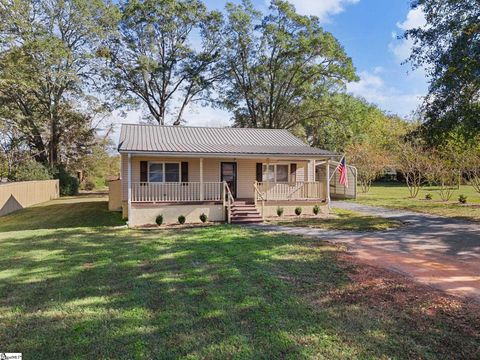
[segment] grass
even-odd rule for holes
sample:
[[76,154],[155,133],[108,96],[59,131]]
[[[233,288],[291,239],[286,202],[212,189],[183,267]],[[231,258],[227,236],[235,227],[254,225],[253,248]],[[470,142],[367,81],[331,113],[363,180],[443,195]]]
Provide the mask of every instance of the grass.
[[[416,199],[409,198],[409,193],[406,186],[398,183],[375,183],[369,192],[365,194],[359,192],[357,202],[368,205],[381,206],[396,209],[402,209],[456,218],[473,221],[480,221],[480,194],[476,192],[471,186],[461,186],[459,190],[455,190],[451,200],[447,202],[442,202],[438,192],[438,188],[434,187],[423,187],[420,191]],[[464,205],[459,204],[458,199],[460,194],[466,195],[468,199],[468,203]],[[425,194],[432,194],[432,200],[425,200]]]
[[325,229],[330,230],[369,231],[381,231],[396,228],[400,226],[401,222],[397,220],[366,215],[352,211],[334,208],[332,211],[333,217],[293,217],[274,219],[269,221],[269,223],[282,226],[304,227]]
[[[452,305],[446,306],[425,287],[414,293],[412,282],[374,273],[373,278],[359,280],[369,272],[343,259],[342,249],[311,239],[256,231],[245,228],[225,225],[183,230],[131,230],[118,227],[122,222],[118,214],[108,212],[105,198],[80,197],[57,200],[0,218],[0,351],[23,353],[24,358],[115,359],[263,359],[339,359],[478,358],[479,328],[478,308],[459,300],[450,300]],[[405,301],[397,303],[399,295]]]

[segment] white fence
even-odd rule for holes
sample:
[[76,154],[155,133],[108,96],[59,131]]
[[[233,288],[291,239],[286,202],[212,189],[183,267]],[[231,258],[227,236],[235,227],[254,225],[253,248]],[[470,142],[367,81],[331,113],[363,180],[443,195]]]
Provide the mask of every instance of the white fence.
[[205,183],[195,182],[165,183],[132,182],[131,199],[132,202],[186,202],[209,201],[223,201],[223,182],[203,182]]

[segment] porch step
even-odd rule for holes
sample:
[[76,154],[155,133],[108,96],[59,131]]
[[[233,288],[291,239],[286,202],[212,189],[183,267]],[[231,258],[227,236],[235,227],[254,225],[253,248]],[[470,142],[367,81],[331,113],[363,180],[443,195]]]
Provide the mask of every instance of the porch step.
[[232,223],[242,224],[243,223],[259,223],[264,222],[260,214],[256,208],[254,204],[248,201],[240,201],[236,200],[232,205]]

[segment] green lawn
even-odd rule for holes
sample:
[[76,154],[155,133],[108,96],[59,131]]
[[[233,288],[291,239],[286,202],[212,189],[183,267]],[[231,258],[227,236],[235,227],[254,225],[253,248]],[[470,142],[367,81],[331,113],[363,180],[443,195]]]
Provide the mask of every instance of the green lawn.
[[[375,183],[367,194],[359,192],[357,202],[368,205],[381,206],[396,209],[403,209],[469,220],[480,221],[480,194],[474,191],[471,186],[461,186],[459,190],[455,190],[450,202],[442,202],[437,187],[425,187],[421,189],[417,199],[410,199],[407,186],[396,183]],[[462,205],[458,203],[458,196],[461,194],[466,195],[468,199],[467,205]],[[432,200],[425,200],[425,195],[428,193],[432,195]]]
[[323,217],[293,217],[273,219],[268,222],[275,225],[285,226],[302,227],[317,228],[329,230],[371,231],[378,231],[392,229],[401,226],[401,221],[371,216],[352,211],[335,208],[331,210],[332,217],[327,218]]
[[414,293],[412,282],[395,275],[378,274],[362,282],[356,278],[370,273],[345,260],[342,249],[311,239],[268,233],[226,225],[180,230],[131,230],[119,227],[122,223],[118,214],[108,212],[105,200],[93,197],[81,197],[57,200],[0,218],[0,351],[22,352],[25,359],[152,359],[226,359],[339,359],[478,358],[479,330],[478,306],[472,310],[467,303],[431,295],[432,290],[423,287]]

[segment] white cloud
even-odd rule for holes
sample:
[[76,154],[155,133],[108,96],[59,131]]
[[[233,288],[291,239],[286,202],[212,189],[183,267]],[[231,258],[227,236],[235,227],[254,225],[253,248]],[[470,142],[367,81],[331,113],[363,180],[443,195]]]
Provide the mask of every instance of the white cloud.
[[313,15],[318,16],[321,21],[325,22],[329,21],[329,17],[336,14],[340,13],[344,11],[346,6],[352,4],[356,4],[361,0],[318,0],[314,1],[310,0],[289,0],[295,7],[298,12],[305,15]]
[[[419,7],[410,10],[407,15],[405,20],[402,22],[397,22],[396,26],[402,33],[407,30],[420,27],[424,27],[426,23],[425,15],[421,7]],[[392,36],[395,40],[389,44],[389,48],[391,52],[396,56],[397,61],[403,62],[410,56],[413,45],[413,40],[409,39],[397,39],[397,32],[392,32]]]
[[353,83],[349,83],[347,86],[347,91],[353,95],[361,97],[385,110],[399,115],[405,117],[409,117],[416,109],[421,102],[421,98],[423,94],[417,93],[406,93],[390,86],[387,86],[384,80],[376,74],[366,71],[359,72],[360,81]]

